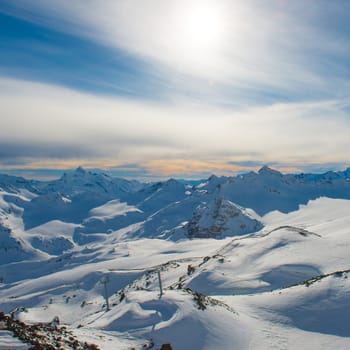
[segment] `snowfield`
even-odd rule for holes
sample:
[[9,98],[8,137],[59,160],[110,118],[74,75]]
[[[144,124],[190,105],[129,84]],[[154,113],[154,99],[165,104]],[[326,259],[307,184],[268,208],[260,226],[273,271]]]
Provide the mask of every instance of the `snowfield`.
[[[212,176],[197,186],[188,186],[174,180],[153,184],[146,184],[114,178],[99,172],[90,172],[80,168],[56,181],[44,183],[0,175],[0,310],[27,324],[50,323],[57,315],[61,326],[66,326],[79,341],[96,344],[100,349],[112,350],[143,349],[159,349],[168,342],[174,350],[317,349],[350,349],[350,171],[317,175],[285,175],[264,166],[259,172],[229,178]],[[27,349],[31,346],[14,337],[0,320],[0,349]],[[72,349],[67,345],[61,345],[65,349]]]

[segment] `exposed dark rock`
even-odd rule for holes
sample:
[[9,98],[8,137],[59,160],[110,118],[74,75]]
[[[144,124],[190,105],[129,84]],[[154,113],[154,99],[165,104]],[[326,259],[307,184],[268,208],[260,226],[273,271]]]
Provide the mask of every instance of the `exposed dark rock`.
[[173,350],[170,344],[168,343],[164,344],[163,344],[159,350]]
[[67,349],[82,350],[99,350],[98,346],[94,344],[90,344],[85,342],[83,343],[74,337],[71,331],[68,331],[66,327],[58,327],[59,322],[58,318],[49,323],[40,323],[29,325],[14,319],[0,311],[0,322],[5,330],[11,331],[15,336],[25,343],[31,345],[30,350],[54,350],[63,348]]

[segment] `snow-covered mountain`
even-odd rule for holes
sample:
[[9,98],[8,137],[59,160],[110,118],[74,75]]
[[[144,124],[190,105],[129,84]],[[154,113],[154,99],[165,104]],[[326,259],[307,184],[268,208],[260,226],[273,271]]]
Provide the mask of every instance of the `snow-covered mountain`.
[[248,211],[221,197],[216,197],[209,205],[205,204],[199,205],[193,214],[193,216],[186,226],[189,238],[215,238],[236,235],[242,235],[247,233],[256,232],[262,228],[262,224],[248,212]]
[[37,232],[36,227],[41,227],[39,237],[31,237],[29,244],[38,249],[52,243],[52,222],[60,222],[74,226],[68,241],[60,235],[55,235],[55,242],[61,241],[59,252],[71,249],[73,246],[101,240],[112,234],[119,239],[152,238],[177,239],[206,237],[221,238],[254,232],[262,228],[260,217],[272,211],[277,210],[286,213],[298,209],[300,205],[306,204],[311,200],[322,197],[350,199],[350,169],[340,172],[328,172],[324,174],[311,174],[285,175],[264,165],[257,173],[253,172],[233,177],[217,177],[213,175],[207,180],[195,186],[171,179],[167,181],[148,184],[112,177],[98,170],[89,171],[79,167],[74,171],[63,175],[60,179],[49,182],[30,181],[5,175],[0,176],[4,203],[16,205],[21,214],[16,216],[22,223],[24,231]]
[[[99,171],[90,171],[79,168],[57,180],[48,182],[31,181],[5,175],[0,175],[0,312],[9,313],[16,309],[16,318],[27,323],[50,322],[55,316],[74,333],[73,338],[96,344],[102,349],[160,349],[163,344],[171,344],[172,349],[190,350],[239,349],[349,349],[350,265],[348,261],[350,236],[350,170],[320,174],[285,175],[266,166],[258,171],[233,177],[212,177],[195,185],[173,180],[149,184],[114,178]],[[28,349],[21,340],[11,341],[12,333],[0,319],[0,349]],[[158,271],[161,277],[163,294],[159,295]],[[71,349],[68,338],[62,348]]]
[[285,175],[264,165],[257,173],[253,172],[234,177],[220,178],[215,177],[200,186],[201,191],[206,190],[211,191],[213,187],[212,181],[216,185],[220,187],[220,191],[224,197],[244,207],[254,209],[258,214],[263,215],[273,210],[278,210],[286,213],[293,210],[297,210],[300,204],[305,204],[310,200],[325,196],[332,198],[339,198],[350,199],[350,168],[342,172],[328,172],[324,174],[299,174],[295,175],[289,174]]
[[35,194],[39,192],[37,186],[41,183],[37,181],[24,179],[23,177],[18,177],[4,174],[0,174],[0,189],[7,192],[12,193],[24,192],[28,194],[32,193]]
[[212,238],[219,239],[232,236],[237,236],[259,231],[263,226],[258,215],[254,211],[242,208],[234,203],[219,196],[217,196],[209,202],[201,202],[198,206],[194,208],[192,216],[189,221],[186,221],[169,232],[166,236],[173,238],[177,237],[177,239],[187,237],[192,239],[195,238]]
[[130,181],[125,179],[112,177],[98,170],[92,171],[86,170],[79,166],[75,171],[63,174],[63,175],[60,179],[46,183],[46,184],[42,189],[46,192],[48,191],[59,192],[66,196],[73,196],[82,193],[88,192],[99,193],[112,198],[123,198],[131,193],[141,190],[143,186],[140,182],[134,180]]

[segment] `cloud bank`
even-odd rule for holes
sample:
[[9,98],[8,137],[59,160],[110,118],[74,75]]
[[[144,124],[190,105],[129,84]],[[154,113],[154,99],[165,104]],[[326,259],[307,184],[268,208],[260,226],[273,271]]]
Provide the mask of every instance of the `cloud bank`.
[[350,124],[348,117],[349,100],[335,100],[316,102],[280,104],[250,108],[233,111],[224,108],[179,104],[170,106],[115,98],[100,97],[55,86],[10,79],[0,79],[0,104],[2,108],[2,120],[0,132],[1,147],[0,160],[4,164],[14,157],[24,165],[36,164],[40,161],[41,167],[49,167],[53,160],[59,164],[78,164],[82,162],[108,167],[131,163],[136,163],[152,172],[164,174],[179,174],[183,171],[203,173],[212,170],[225,173],[250,168],[238,166],[241,162],[276,163],[283,165],[306,165],[314,163],[346,163],[348,159]]
[[[27,36],[25,55],[32,62],[28,65],[21,53],[21,36],[5,37],[4,51],[9,57],[8,66],[0,67],[0,103],[2,115],[0,133],[0,168],[5,169],[64,169],[80,165],[112,169],[123,174],[140,174],[158,176],[217,173],[224,174],[254,169],[262,164],[269,164],[290,171],[294,169],[325,169],[329,164],[334,168],[347,166],[349,162],[349,76],[348,54],[350,45],[347,14],[350,6],[346,1],[329,2],[322,0],[298,1],[170,0],[74,0],[19,0],[15,2],[3,0],[0,5],[0,13],[27,23],[8,22],[34,32],[36,37]],[[16,42],[11,49],[5,50],[12,40]],[[13,54],[17,65],[9,65]]]

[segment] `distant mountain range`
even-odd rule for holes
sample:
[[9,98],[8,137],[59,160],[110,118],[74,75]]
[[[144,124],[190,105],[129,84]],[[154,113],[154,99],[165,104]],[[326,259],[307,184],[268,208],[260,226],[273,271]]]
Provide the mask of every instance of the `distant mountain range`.
[[[349,349],[350,295],[349,235],[350,219],[350,170],[320,174],[283,174],[265,166],[258,171],[232,177],[214,176],[195,183],[170,179],[163,182],[145,183],[112,177],[97,170],[89,171],[80,167],[57,180],[42,182],[0,174],[0,294],[2,318],[8,320],[11,313],[26,330],[30,329],[23,322],[40,331],[36,338],[46,336],[53,348],[63,348],[62,337],[53,340],[52,330],[66,334],[67,338],[97,344],[103,349],[161,349],[162,344],[170,344],[174,350],[249,349]],[[28,349],[18,340],[14,341],[11,328],[0,324],[0,349]],[[58,319],[73,335],[51,323]],[[77,348],[73,344],[66,349]]]
[[[229,236],[238,236],[260,230],[263,226],[259,217],[275,210],[286,213],[296,210],[310,200],[322,197],[350,199],[350,168],[339,172],[329,172],[322,174],[283,174],[264,165],[259,171],[231,177],[213,176],[195,185],[172,179],[162,182],[148,184],[109,176],[101,171],[89,171],[80,167],[73,171],[65,174],[58,180],[43,182],[6,175],[0,175],[0,223],[1,227],[0,250],[8,249],[4,261],[16,260],[24,256],[43,254],[60,254],[78,245],[106,240],[128,240],[138,238],[156,238],[176,240],[190,238],[223,238]],[[22,254],[11,254],[14,249]]]

